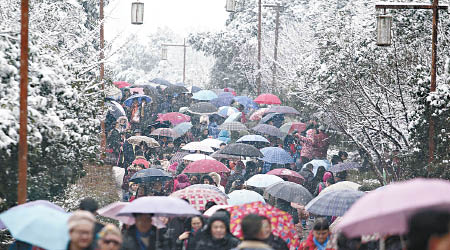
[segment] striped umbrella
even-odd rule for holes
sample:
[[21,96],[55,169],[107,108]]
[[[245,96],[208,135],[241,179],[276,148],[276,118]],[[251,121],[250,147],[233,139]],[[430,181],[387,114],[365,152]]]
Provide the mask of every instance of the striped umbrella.
[[239,122],[226,122],[219,126],[220,131],[221,130],[236,131],[248,130],[247,129],[247,127],[243,124]]
[[352,206],[355,201],[362,197],[365,193],[360,191],[346,190],[335,190],[321,194],[309,202],[306,206],[306,210],[313,214],[317,215],[328,216],[343,216],[348,209]]
[[176,152],[170,160],[170,164],[172,164],[176,162],[181,163],[183,161],[183,157],[190,154],[188,153],[190,152],[181,151],[177,151],[179,152]]

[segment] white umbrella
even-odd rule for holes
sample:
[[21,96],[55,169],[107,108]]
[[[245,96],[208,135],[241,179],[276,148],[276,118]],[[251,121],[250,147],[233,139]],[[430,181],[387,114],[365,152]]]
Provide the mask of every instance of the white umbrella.
[[184,155],[183,160],[186,160],[194,162],[199,160],[210,159],[208,160],[213,160],[215,159],[207,155],[201,154],[190,154],[185,156]]
[[222,141],[217,139],[210,138],[208,138],[201,141],[201,143],[203,143],[208,146],[214,148],[219,149],[221,144],[225,142]]
[[284,181],[283,179],[278,176],[269,174],[256,174],[247,180],[245,184],[248,186],[251,186],[261,188],[265,188],[273,184]]
[[214,151],[211,147],[203,143],[199,142],[191,142],[182,147],[183,150],[194,151],[198,151],[210,153],[213,153]]
[[228,194],[229,198],[228,201],[228,205],[234,206],[239,205],[243,205],[243,204],[255,202],[260,201],[264,203],[265,203],[265,201],[263,197],[258,193],[254,191],[248,190],[237,190]]
[[331,185],[322,190],[320,194],[321,194],[332,191],[341,190],[351,190],[358,191],[358,190],[361,185],[357,183],[349,181],[342,181]]

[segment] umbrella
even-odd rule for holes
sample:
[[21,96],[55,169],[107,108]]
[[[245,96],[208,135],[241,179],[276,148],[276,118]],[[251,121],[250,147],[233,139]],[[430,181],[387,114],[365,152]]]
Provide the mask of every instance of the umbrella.
[[177,138],[178,136],[178,135],[175,131],[175,130],[168,128],[159,128],[155,130],[151,133],[151,135],[156,136],[160,136],[173,138]]
[[152,138],[145,136],[132,136],[127,139],[127,140],[130,144],[139,145],[143,142],[147,144],[148,147],[154,147],[152,148],[158,147],[160,146],[158,142],[153,138]]
[[217,172],[215,173],[224,172],[230,172],[230,171],[225,165],[218,161],[217,160],[203,159],[204,160],[199,160],[191,163],[184,169],[182,173],[204,173]]
[[130,182],[139,183],[147,182],[162,181],[166,181],[172,178],[171,175],[164,171],[159,169],[153,168],[147,168],[149,169],[144,169],[137,172],[130,178]]
[[122,116],[126,116],[126,113],[122,106],[117,102],[115,101],[110,101],[105,103],[108,108],[108,111],[113,117],[117,119]]
[[250,115],[249,119],[253,121],[261,120],[263,116],[267,113],[268,108],[262,108],[258,110],[257,110]]
[[193,126],[191,122],[182,122],[175,126],[173,129],[177,134],[178,136],[182,136],[183,135],[193,127],[191,126]]
[[284,119],[284,114],[278,113],[269,113],[262,118],[259,123],[262,124],[269,123],[267,122],[272,121],[276,127],[280,127],[285,118]]
[[206,203],[210,201],[214,202],[219,205],[227,205],[227,198],[220,193],[222,192],[218,192],[212,189],[198,188],[185,188],[172,193],[170,196],[177,197],[183,199],[188,199],[190,204],[196,209],[200,211],[205,210]]
[[259,104],[281,104],[281,102],[279,98],[275,95],[271,94],[260,94],[255,100],[254,98],[254,102],[258,103]]
[[158,119],[155,121],[165,122],[163,121],[168,121],[175,125],[185,122],[189,122],[191,118],[190,116],[176,112],[169,112],[171,113],[158,114]]
[[269,163],[282,164],[286,164],[293,163],[294,161],[290,154],[283,149],[278,147],[267,147],[260,150],[264,156],[265,157],[259,158],[259,159]]
[[122,96],[122,92],[119,88],[115,87],[111,87],[105,90],[106,99],[107,98],[109,98],[113,100],[121,100]]
[[157,84],[168,86],[170,86],[173,84],[168,81],[164,79],[159,78],[155,78],[150,81]]
[[219,152],[220,150],[210,155],[210,156],[216,159],[225,159],[234,160],[238,160],[242,157],[234,155],[223,154]]
[[134,217],[124,216],[119,216],[117,215],[122,208],[128,204],[128,202],[115,202],[113,203],[108,205],[102,208],[97,210],[97,213],[102,216],[114,219],[128,225],[132,225],[136,222],[135,221]]
[[183,157],[186,157],[184,156],[189,155],[189,153],[184,151],[180,151],[176,152],[170,160],[170,164],[172,164],[176,162],[181,163],[183,161]]
[[211,103],[217,107],[225,106],[229,106],[231,103],[233,99],[234,98],[225,97],[221,97],[223,98],[217,97],[219,98],[215,98],[210,101],[210,103]]
[[163,94],[167,95],[172,96],[176,94],[179,94],[188,92],[188,90],[183,86],[172,85],[170,86],[169,86],[163,90]]
[[259,188],[265,188],[273,184],[284,181],[283,180],[283,179],[275,175],[265,174],[258,174],[254,175],[247,180],[245,184],[248,186],[251,186]]
[[241,112],[236,112],[238,113],[234,113],[229,116],[223,123],[232,122],[236,121],[241,118],[242,114]]
[[213,99],[218,98],[218,95],[214,92],[210,90],[202,90],[193,94],[192,98],[196,100],[205,101],[209,101]]
[[346,190],[336,190],[321,194],[309,202],[305,207],[307,211],[311,213],[316,215],[329,216],[343,216],[348,209],[352,206],[355,201],[362,197],[365,193],[360,191]]
[[292,216],[285,212],[279,209],[269,205],[262,202],[253,202],[255,203],[250,203],[239,206],[224,208],[230,212],[230,229],[233,234],[238,238],[242,238],[243,234],[242,235],[241,223],[242,219],[247,215],[252,214],[257,214],[264,217],[268,218],[271,224],[273,234],[283,239],[288,245],[289,249],[298,249],[300,241],[298,238],[297,232],[294,225]]
[[251,145],[239,143],[232,143],[234,144],[229,144],[222,149],[216,152],[216,153],[220,154],[231,155],[247,157],[263,157],[263,154],[255,147]]
[[308,164],[312,164],[313,166],[313,172],[315,176],[317,172],[317,171],[320,165],[321,166],[325,167],[326,170],[329,169],[330,165],[330,162],[327,160],[320,160],[316,159],[304,164],[304,165],[302,169]]
[[0,219],[4,224],[15,239],[46,249],[53,250],[66,249],[69,241],[69,233],[67,224],[70,214],[42,204],[37,205],[16,207],[8,210],[0,214]]
[[344,162],[346,163],[341,163],[334,165],[329,168],[329,172],[330,171],[335,173],[344,171],[352,169],[354,169],[362,167],[359,163],[353,162]]
[[255,202],[259,201],[263,203],[265,203],[265,201],[263,197],[258,193],[254,191],[248,190],[236,190],[228,194],[229,198],[228,201],[228,205],[236,206],[237,205],[243,205],[243,204]]
[[200,188],[213,190],[219,193],[225,197],[227,199],[229,198],[227,194],[226,194],[217,187],[218,186],[207,184],[193,184],[195,185],[191,185],[185,188]]
[[240,143],[250,143],[254,142],[263,143],[270,143],[265,137],[258,135],[246,135],[240,138],[235,142]]
[[337,225],[337,230],[340,230],[349,237],[354,237],[376,233],[401,235],[407,233],[407,220],[411,215],[420,210],[436,208],[450,210],[450,182],[445,180],[435,179],[426,179],[419,178],[392,184],[368,193],[363,197],[357,201],[352,206],[343,217],[341,223]]
[[233,114],[235,113],[239,113],[239,112],[236,108],[228,106],[223,106],[219,108],[218,113],[220,116],[224,117],[228,117]]
[[358,191],[361,185],[358,184],[354,182],[348,181],[343,181],[339,182],[327,187],[320,192],[321,194],[324,193],[332,191],[341,190],[351,190]]
[[187,87],[189,93],[195,93],[203,89],[199,88],[201,87],[194,86],[191,86]]
[[252,130],[259,133],[268,135],[282,138],[283,137],[284,137],[283,133],[276,127],[271,125],[265,124],[258,124],[258,125],[252,128]]
[[296,172],[285,168],[276,168],[266,173],[270,175],[275,175],[288,180],[288,181],[293,182],[299,184],[303,184],[304,182],[305,181],[303,176]]
[[289,134],[295,131],[301,132],[306,130],[306,125],[305,123],[297,122],[291,122],[284,124],[280,127],[280,131],[286,134]]
[[213,148],[219,149],[221,144],[225,143],[224,142],[220,140],[211,138],[208,138],[201,141],[201,143],[202,143],[209,146]]
[[191,216],[200,215],[200,213],[193,207],[185,201],[179,198],[174,197],[162,196],[147,196],[138,198],[124,207],[119,213],[118,215],[128,216],[132,217],[134,213],[154,214],[158,216],[172,216],[176,217],[181,216]]
[[285,181],[284,182],[276,183],[266,188],[266,191],[271,195],[277,198],[283,199],[283,200],[300,204],[305,205],[314,198],[307,189],[301,185],[293,182]]
[[289,114],[300,115],[300,111],[299,113],[295,108],[287,106],[274,106],[268,109],[270,110],[267,110],[267,113],[276,113]]
[[137,87],[132,87],[131,89],[130,87],[130,92],[133,94],[140,94],[144,95],[144,93],[143,88]]
[[210,153],[214,152],[214,150],[209,146],[203,143],[199,142],[190,142],[181,148],[181,149],[189,151],[198,151]]
[[113,82],[113,84],[117,87],[121,89],[122,88],[128,87],[132,85],[128,83],[123,81],[116,81],[118,82]]
[[138,103],[141,104],[142,100],[144,100],[148,103],[151,103],[152,99],[148,96],[140,94],[135,94],[125,100],[124,103],[127,106],[131,107],[134,101],[134,100],[138,100]]
[[231,207],[230,205],[214,205],[203,213],[203,216],[208,217],[210,217],[219,210],[224,209]]
[[188,110],[190,113],[202,115],[212,114],[216,112],[217,112],[217,107],[210,103],[204,102],[199,102],[201,103],[196,103],[191,105]]
[[186,155],[181,159],[190,161],[194,162],[199,160],[210,159],[208,160],[213,160],[215,159],[210,156],[202,154],[190,154]]
[[244,105],[245,108],[248,109],[257,109],[259,108],[257,103],[256,103],[250,98],[246,96],[237,96],[233,99],[238,103]]
[[237,131],[247,130],[247,127],[243,124],[239,122],[233,121],[235,122],[225,122],[221,125],[219,127],[220,130]]

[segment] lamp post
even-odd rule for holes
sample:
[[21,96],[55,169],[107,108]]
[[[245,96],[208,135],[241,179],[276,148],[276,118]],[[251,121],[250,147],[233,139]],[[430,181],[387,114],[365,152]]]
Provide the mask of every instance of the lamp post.
[[[436,89],[436,77],[437,43],[437,35],[438,31],[437,27],[438,19],[438,10],[448,10],[448,5],[439,5],[439,0],[433,0],[432,4],[416,3],[380,3],[375,5],[376,9],[430,9],[433,11],[432,38],[432,49],[431,72],[431,81],[430,92],[434,92]],[[428,163],[432,163],[434,159],[434,154],[435,146],[434,137],[435,133],[434,128],[434,120],[430,115],[429,120],[429,142],[428,140],[429,148],[429,152]],[[377,25],[377,28],[386,29],[382,31],[377,31],[377,35],[381,33],[385,34],[389,33],[389,41],[390,39],[390,32],[391,24],[387,25]],[[384,45],[389,45],[387,44],[381,44]],[[377,42],[378,45],[378,39]]]
[[136,25],[140,25],[143,24],[144,12],[144,3],[142,2],[137,1],[132,3],[131,12],[131,23]]
[[274,61],[272,70],[273,76],[272,83],[273,81],[273,85],[275,88],[276,82],[276,75],[278,52],[279,31],[280,25],[280,14],[282,7],[281,5],[277,3],[278,4],[265,4],[264,7],[269,8],[275,8],[276,10],[276,14],[275,25],[276,23],[275,32],[274,52]]
[[167,47],[183,47],[183,83],[185,83],[186,67],[186,47],[188,47],[184,38],[183,44],[162,44],[162,60],[166,60],[168,59],[167,56],[168,52],[166,51],[168,50]]

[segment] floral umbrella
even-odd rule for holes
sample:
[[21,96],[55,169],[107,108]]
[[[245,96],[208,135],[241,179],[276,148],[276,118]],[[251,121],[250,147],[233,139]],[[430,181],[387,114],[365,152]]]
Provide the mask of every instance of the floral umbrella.
[[290,250],[298,249],[300,241],[297,234],[293,221],[292,216],[285,212],[281,210],[270,205],[259,202],[252,202],[254,203],[249,203],[239,206],[234,206],[225,209],[231,213],[230,220],[230,224],[231,232],[237,237],[242,239],[243,236],[241,226],[242,219],[247,215],[252,214],[256,214],[267,217],[270,221],[272,226],[272,233],[286,241]]
[[225,196],[223,194],[212,189],[200,188],[185,188],[175,192],[170,195],[176,197],[183,199],[188,199],[191,205],[196,209],[200,211],[205,210],[205,206],[208,201],[212,201],[219,205],[227,205],[227,201]]

